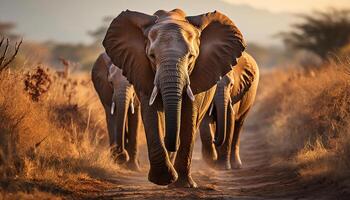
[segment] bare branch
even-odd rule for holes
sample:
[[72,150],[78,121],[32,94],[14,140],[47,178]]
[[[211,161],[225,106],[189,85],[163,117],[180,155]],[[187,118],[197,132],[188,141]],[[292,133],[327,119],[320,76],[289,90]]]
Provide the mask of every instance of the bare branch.
[[4,65],[4,67],[5,67],[14,60],[18,53],[20,47],[23,41],[23,39],[21,39],[21,40],[17,45],[17,43],[16,41],[15,48],[15,52],[12,56]]
[[0,42],[0,47],[1,47],[5,38],[3,36]]
[[0,57],[0,70],[1,72],[4,68],[3,64],[6,58],[6,56],[8,49],[9,44],[9,40],[7,37],[6,42],[6,44],[5,49],[3,53],[2,57]]
[[[0,72],[1,72],[6,69],[7,69],[9,64],[13,61],[18,53],[20,47],[23,41],[23,38],[18,44],[16,41],[14,49],[14,53],[10,59],[6,59],[6,55],[8,50],[9,42],[8,38],[6,41],[6,44],[5,49],[1,58],[0,59]],[[2,40],[0,44],[2,44],[3,40]]]

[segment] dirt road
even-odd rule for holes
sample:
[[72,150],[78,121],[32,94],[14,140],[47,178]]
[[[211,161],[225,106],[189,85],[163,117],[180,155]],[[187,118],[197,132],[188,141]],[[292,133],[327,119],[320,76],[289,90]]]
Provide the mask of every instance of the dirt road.
[[[264,139],[264,134],[254,130],[254,128],[247,126],[244,131],[241,143],[241,153],[242,161],[244,165],[243,169],[227,171],[218,171],[211,169],[205,165],[201,159],[200,146],[200,141],[196,142],[193,160],[192,174],[199,187],[195,189],[170,189],[152,184],[147,180],[147,167],[145,167],[142,173],[133,173],[121,176],[111,177],[110,181],[116,185],[113,189],[105,192],[100,198],[113,199],[216,199],[335,199],[340,199],[344,198],[341,194],[337,194],[331,189],[330,184],[322,180],[305,181],[301,179],[296,171],[280,164],[272,161],[269,153],[270,151]],[[147,157],[145,149],[141,155],[144,163],[147,159]]]

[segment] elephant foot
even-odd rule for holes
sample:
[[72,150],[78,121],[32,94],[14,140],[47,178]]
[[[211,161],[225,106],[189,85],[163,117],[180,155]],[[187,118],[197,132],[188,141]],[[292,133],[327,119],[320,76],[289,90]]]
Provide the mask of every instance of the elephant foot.
[[215,168],[215,163],[217,159],[217,155],[216,151],[213,151],[213,153],[203,152],[202,150],[202,157],[206,164],[212,168]]
[[242,167],[242,162],[239,156],[238,156],[232,161],[232,165],[233,169],[241,169]]
[[182,176],[178,178],[179,179],[167,187],[171,188],[198,188],[198,187],[197,183],[193,180],[191,176],[190,175],[188,176]]
[[126,167],[130,170],[139,172],[141,171],[140,169],[139,162],[136,160],[130,160],[126,163]]
[[209,147],[208,148],[204,146],[203,148],[202,146],[202,155],[203,159],[209,166],[213,166],[214,164],[214,160],[215,162],[218,158],[218,156],[214,146],[213,145]]
[[215,169],[220,170],[230,170],[231,168],[231,164],[229,160],[218,160],[215,165]]
[[170,163],[168,163],[160,167],[153,167],[151,166],[148,176],[148,179],[149,181],[158,185],[167,185],[176,181],[178,177],[177,173],[174,168]]
[[125,150],[123,150],[123,151],[119,153],[114,152],[113,151],[112,156],[114,160],[117,164],[123,164],[129,161],[129,156],[127,151]]

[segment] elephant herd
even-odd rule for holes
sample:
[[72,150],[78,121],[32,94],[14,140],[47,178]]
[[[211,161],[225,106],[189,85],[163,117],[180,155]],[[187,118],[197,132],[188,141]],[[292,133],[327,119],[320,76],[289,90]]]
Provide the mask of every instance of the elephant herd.
[[105,50],[97,59],[92,69],[92,81],[105,110],[108,131],[112,157],[117,163],[126,165],[130,169],[139,171],[138,154],[138,134],[144,130],[146,137],[150,167],[148,175],[149,181],[159,185],[168,185],[172,187],[198,187],[191,175],[191,163],[192,153],[197,131],[201,138],[203,159],[210,165],[219,169],[241,168],[242,164],[239,153],[239,141],[240,131],[247,115],[254,101],[259,79],[259,71],[256,62],[245,50],[246,46],[241,32],[229,18],[217,11],[195,16],[187,16],[180,8],[169,11],[160,10],[152,15],[127,10],[118,15],[111,23],[106,33],[103,43]]

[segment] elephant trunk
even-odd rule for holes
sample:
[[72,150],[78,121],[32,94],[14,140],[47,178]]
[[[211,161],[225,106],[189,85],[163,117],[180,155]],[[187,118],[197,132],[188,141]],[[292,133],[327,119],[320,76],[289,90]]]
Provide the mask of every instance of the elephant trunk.
[[180,129],[181,114],[182,94],[184,86],[186,82],[185,77],[186,79],[186,74],[181,71],[179,67],[176,67],[177,61],[173,61],[163,62],[161,67],[162,73],[159,74],[159,79],[160,91],[162,95],[163,104],[165,113],[165,145],[166,149],[170,152],[176,152],[178,145],[178,140]]
[[225,87],[223,86],[218,85],[216,94],[214,98],[214,102],[216,110],[216,118],[217,116],[216,123],[217,123],[216,132],[215,136],[214,143],[216,146],[220,146],[224,143],[226,138],[227,120],[227,110],[228,106],[229,98],[226,97],[229,95],[225,95]]
[[117,119],[116,124],[116,147],[117,153],[121,153],[125,152],[125,139],[126,125],[128,110],[133,97],[131,92],[130,91],[130,86],[125,86],[121,88],[123,89],[118,90],[115,94],[114,100],[116,104],[116,115]]

